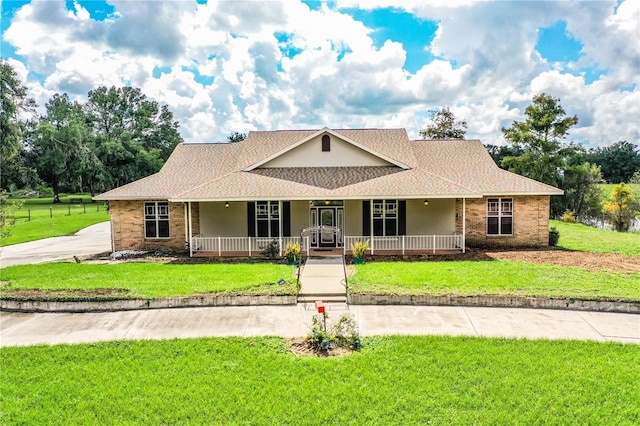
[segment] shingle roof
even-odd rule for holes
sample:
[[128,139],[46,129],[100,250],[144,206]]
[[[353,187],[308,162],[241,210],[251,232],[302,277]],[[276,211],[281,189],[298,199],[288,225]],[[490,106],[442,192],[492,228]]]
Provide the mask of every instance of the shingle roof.
[[246,140],[238,143],[195,144],[185,143],[178,145],[160,172],[97,196],[97,200],[140,199],[169,199],[175,201],[231,200],[284,198],[291,199],[342,199],[365,198],[479,197],[485,195],[560,195],[561,190],[498,168],[480,141],[476,140],[410,141],[404,129],[341,129],[330,131],[372,152],[393,160],[404,167],[356,167],[256,168],[250,171],[243,171],[279,153],[324,130],[307,130],[250,132]]

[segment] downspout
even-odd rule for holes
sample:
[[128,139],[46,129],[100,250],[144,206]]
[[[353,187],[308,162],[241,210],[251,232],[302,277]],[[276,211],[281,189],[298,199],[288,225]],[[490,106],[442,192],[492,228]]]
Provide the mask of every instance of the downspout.
[[188,219],[189,247],[189,257],[193,257],[193,243],[192,239],[193,235],[192,228],[192,210],[191,201],[189,201],[188,204]]

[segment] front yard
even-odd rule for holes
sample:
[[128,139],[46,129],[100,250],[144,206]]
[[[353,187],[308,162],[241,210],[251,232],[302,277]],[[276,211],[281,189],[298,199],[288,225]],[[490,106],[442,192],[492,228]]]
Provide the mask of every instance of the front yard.
[[152,341],[120,341],[90,344],[6,348],[0,349],[0,423],[7,424],[252,424],[256,425],[375,424],[395,425],[422,424],[596,424],[629,425],[640,423],[640,388],[634,378],[640,377],[640,354],[636,345],[579,341],[526,340],[431,336],[427,337],[367,337],[363,349],[341,358],[299,357],[290,352],[288,342],[280,338],[231,338]]

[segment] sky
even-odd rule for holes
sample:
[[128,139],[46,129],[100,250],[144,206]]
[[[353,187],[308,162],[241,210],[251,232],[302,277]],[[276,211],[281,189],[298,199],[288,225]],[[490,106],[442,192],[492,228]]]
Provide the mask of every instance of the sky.
[[406,128],[410,139],[419,139],[418,132],[429,124],[430,110],[446,107],[468,123],[467,139],[477,138],[488,144],[505,144],[501,129],[524,119],[524,111],[536,94],[545,93],[559,99],[567,114],[580,119],[566,140],[589,147],[606,146],[622,139],[640,145],[640,0],[601,1],[487,1],[467,0],[205,1],[201,0],[111,1],[1,0],[1,56],[9,60],[43,113],[45,104],[56,93],[66,93],[73,99],[84,101],[89,91],[100,86],[137,86],[150,98],[168,106],[180,124],[180,133],[186,142],[223,142],[230,133],[257,130],[341,128]]

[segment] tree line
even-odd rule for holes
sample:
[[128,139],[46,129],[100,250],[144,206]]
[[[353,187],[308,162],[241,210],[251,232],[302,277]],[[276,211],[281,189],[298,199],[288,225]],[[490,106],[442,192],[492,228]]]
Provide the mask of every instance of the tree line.
[[0,170],[0,187],[5,190],[51,188],[55,200],[60,192],[88,192],[93,195],[158,172],[175,147],[182,139],[177,130],[179,126],[168,107],[149,99],[138,88],[126,87],[100,87],[89,92],[86,102],[71,101],[67,94],[55,94],[45,105],[45,114],[40,116],[35,115],[36,103],[27,96],[26,88],[21,85],[13,68],[5,61],[0,61],[2,77],[0,92],[2,107],[0,113],[2,166]]
[[[507,170],[562,189],[565,195],[551,198],[551,216],[567,220],[588,223],[604,217],[619,231],[627,231],[638,214],[640,207],[632,190],[623,183],[640,183],[640,150],[637,146],[626,141],[619,141],[607,147],[586,149],[581,145],[565,142],[570,129],[578,123],[578,116],[568,116],[557,98],[542,93],[534,97],[531,104],[526,108],[524,121],[514,121],[510,127],[502,129],[506,145],[485,145],[497,165]],[[455,118],[448,108],[431,111],[431,124],[419,133],[426,139],[463,139],[466,132],[466,122]],[[618,184],[606,200],[598,184],[611,183]]]

